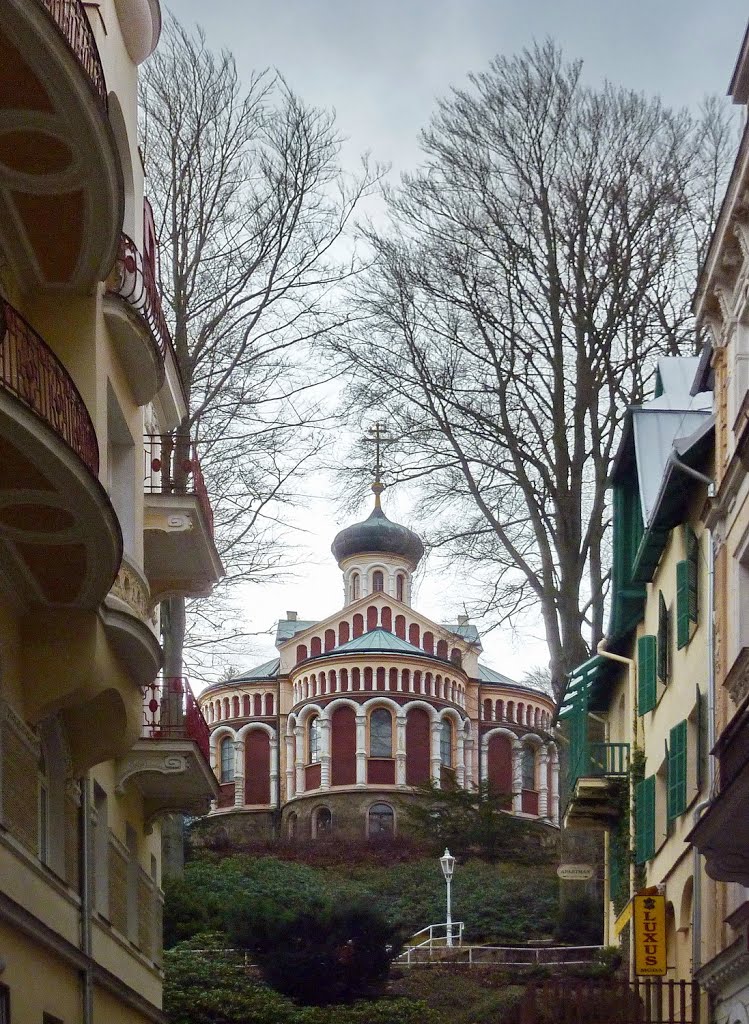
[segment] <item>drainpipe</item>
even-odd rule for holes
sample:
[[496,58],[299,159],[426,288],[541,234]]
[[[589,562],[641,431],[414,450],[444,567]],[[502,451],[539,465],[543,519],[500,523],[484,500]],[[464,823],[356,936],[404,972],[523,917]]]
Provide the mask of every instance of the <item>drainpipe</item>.
[[[638,721],[637,708],[637,693],[635,683],[635,664],[633,659],[605,650],[607,640],[605,636],[598,644],[596,648],[596,653],[608,659],[627,666],[628,676],[628,683],[632,712],[632,735],[634,742],[632,746],[636,745]],[[634,799],[631,772],[628,775],[628,788],[630,823],[630,836],[634,810],[633,803]],[[629,866],[629,890],[631,899],[633,889],[633,881],[634,865]],[[630,942],[630,974],[634,977],[634,965],[633,961],[634,953],[633,944]]]
[[81,923],[81,948],[88,962],[81,972],[83,1015],[83,1024],[93,1024],[93,981],[91,964],[92,948],[91,850],[90,820],[90,788],[88,775],[84,775],[80,781],[80,797],[81,803],[79,820],[80,824],[79,833],[80,850],[79,857],[79,889],[81,905],[80,917]]

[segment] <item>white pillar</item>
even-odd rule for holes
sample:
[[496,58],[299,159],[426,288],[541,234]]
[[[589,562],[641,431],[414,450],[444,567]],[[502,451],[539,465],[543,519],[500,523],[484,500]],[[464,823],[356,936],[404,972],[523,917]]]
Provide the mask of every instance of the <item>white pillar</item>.
[[235,741],[234,748],[234,761],[235,765],[234,774],[234,783],[235,787],[234,798],[234,804],[236,807],[243,806],[245,802],[244,781],[245,783],[244,770],[244,741]]
[[480,757],[481,759],[481,778],[483,783],[487,783],[489,771],[488,754],[488,740],[486,736],[481,741]]
[[538,788],[539,797],[538,804],[539,816],[543,818],[548,817],[548,772],[547,768],[549,761],[549,755],[547,746],[543,745],[540,749],[537,758]]
[[280,807],[280,795],[278,787],[279,775],[279,747],[277,735],[272,735],[270,739],[270,803],[275,806],[277,800]]
[[320,743],[321,751],[320,755],[321,769],[321,781],[320,788],[326,790],[330,788],[331,735],[330,720],[321,716],[319,720],[320,738]]
[[441,784],[441,770],[440,748],[441,726],[440,721],[433,721],[431,729],[431,744],[430,773],[431,782],[439,788]]
[[286,799],[288,800],[295,796],[296,786],[295,788],[294,737],[292,734],[287,734],[285,738],[286,744]]
[[465,777],[466,773],[465,764],[465,736],[462,723],[457,729],[456,758],[456,782],[461,788],[465,788]]
[[296,782],[295,791],[296,795],[302,795],[305,791],[304,751],[304,727],[301,725],[297,725],[294,730],[295,738],[295,760]]
[[405,715],[401,713],[396,718],[395,784],[403,787],[406,783],[406,720]]
[[555,749],[552,753],[552,767],[551,790],[550,798],[551,802],[551,816],[553,823],[559,825],[559,762],[558,753]]
[[405,670],[401,669],[398,673],[397,680],[397,692],[403,692],[404,688],[403,681],[404,672]]
[[519,813],[522,811],[522,744],[517,740],[513,740],[512,745],[513,792],[513,813]]
[[357,714],[356,719],[356,782],[357,786],[362,786],[366,785],[366,758],[367,754],[366,747],[366,715],[362,714]]

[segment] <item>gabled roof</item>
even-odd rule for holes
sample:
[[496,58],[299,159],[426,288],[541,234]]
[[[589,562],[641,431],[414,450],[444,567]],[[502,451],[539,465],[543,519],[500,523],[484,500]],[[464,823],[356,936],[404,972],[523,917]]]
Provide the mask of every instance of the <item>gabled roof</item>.
[[392,652],[409,654],[424,657],[430,657],[423,650],[398,637],[393,633],[381,627],[377,627],[326,652],[322,656],[333,654],[376,652]]
[[474,624],[468,623],[449,624],[441,623],[441,628],[459,637],[463,640],[481,649],[481,642],[479,633],[477,628]]
[[282,619],[278,621],[275,641],[276,645],[283,643],[289,640],[299,633],[318,624],[318,620]]

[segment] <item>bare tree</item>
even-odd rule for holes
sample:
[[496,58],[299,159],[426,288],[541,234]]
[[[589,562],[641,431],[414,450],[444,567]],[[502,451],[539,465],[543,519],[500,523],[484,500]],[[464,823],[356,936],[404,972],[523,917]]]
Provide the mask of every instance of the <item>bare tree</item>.
[[485,607],[499,621],[516,622],[528,613],[542,617],[555,689],[601,637],[607,581],[605,541],[609,522],[605,496],[609,467],[625,408],[643,399],[658,353],[681,354],[695,345],[689,295],[715,214],[730,137],[726,117],[713,101],[697,116],[607,84],[596,90],[583,84],[580,63],[567,63],[554,43],[548,42],[509,58],[498,57],[464,89],[443,98],[421,140],[425,165],[389,193],[390,225],[368,233],[377,263],[353,296],[364,324],[332,343],[349,376],[352,408],[388,411],[390,443],[388,457],[394,478],[420,482],[419,507],[433,527],[432,541],[462,560],[474,579],[483,580]]
[[314,391],[327,377],[315,352],[323,335],[339,326],[344,315],[335,299],[336,288],[360,267],[347,231],[358,202],[375,186],[378,176],[364,162],[359,176],[344,175],[339,164],[340,142],[331,113],[306,106],[278,75],[263,70],[242,83],[230,53],[213,54],[200,30],[190,33],[173,20],[168,22],[159,48],[144,70],[142,108],[150,192],[160,244],[161,281],[168,306],[176,353],[189,400],[189,413],[178,432],[177,444],[195,435],[214,507],[216,540],[227,574],[213,602],[198,602],[188,635],[184,600],[169,600],[165,654],[169,674],[180,674],[184,640],[199,645],[207,632],[213,644],[225,634],[233,587],[278,573],[281,566],[284,510],[298,489],[300,476],[321,444],[317,428],[324,417]]

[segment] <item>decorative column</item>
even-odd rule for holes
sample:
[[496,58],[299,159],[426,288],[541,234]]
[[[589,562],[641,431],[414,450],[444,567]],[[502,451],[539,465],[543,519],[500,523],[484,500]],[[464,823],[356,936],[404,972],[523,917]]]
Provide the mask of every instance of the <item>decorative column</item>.
[[554,748],[551,757],[552,772],[550,801],[551,799],[551,818],[554,824],[559,825],[559,762],[558,751]]
[[294,769],[295,769],[294,760],[294,736],[288,733],[285,738],[286,746],[286,799],[288,800],[295,796],[296,791]]
[[399,713],[396,719],[395,781],[396,785],[403,786],[406,784],[406,719],[404,713]]
[[466,774],[465,761],[465,734],[461,723],[461,727],[457,730],[456,757],[456,782],[461,788],[465,788],[465,778]]
[[295,791],[296,795],[302,795],[305,791],[304,754],[304,727],[301,725],[297,725],[294,730],[295,738],[295,760],[296,782]]
[[431,782],[439,789],[441,785],[441,766],[440,749],[441,725],[439,721],[433,721],[431,728],[431,743],[430,772]]
[[548,769],[549,757],[548,748],[545,744],[539,749],[538,756],[538,790],[539,796],[538,805],[539,817],[546,818],[549,816],[548,805]]
[[236,808],[245,805],[245,794],[244,790],[245,778],[245,758],[244,760],[245,746],[244,741],[235,741],[234,748],[234,783],[235,787],[234,798],[234,804]]
[[486,735],[481,740],[480,748],[481,778],[484,783],[487,782],[489,775],[488,739]]
[[356,714],[356,786],[366,786],[366,758],[367,754],[366,745],[366,715],[362,714]]
[[279,746],[277,734],[273,734],[270,738],[270,786],[271,790],[270,794],[271,800],[271,804],[280,807],[281,799],[279,785]]
[[513,813],[522,813],[522,745],[518,739],[512,741],[512,761],[513,783]]
[[320,716],[319,722],[321,751],[320,755],[321,769],[321,780],[320,789],[325,790],[330,789],[330,767],[331,755],[330,751],[331,743],[331,724],[329,719]]
[[404,692],[404,684],[403,677],[406,670],[402,669],[398,672],[397,679],[397,692]]

